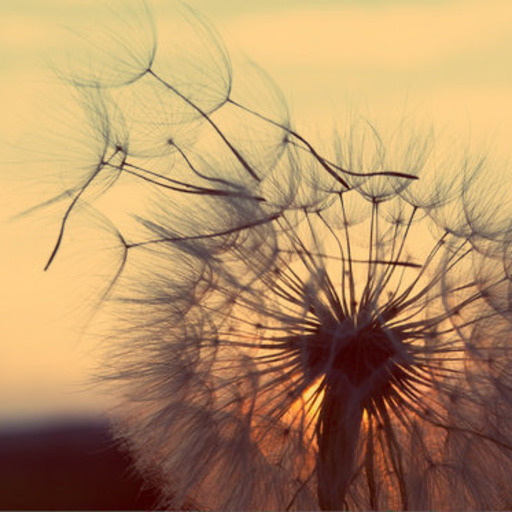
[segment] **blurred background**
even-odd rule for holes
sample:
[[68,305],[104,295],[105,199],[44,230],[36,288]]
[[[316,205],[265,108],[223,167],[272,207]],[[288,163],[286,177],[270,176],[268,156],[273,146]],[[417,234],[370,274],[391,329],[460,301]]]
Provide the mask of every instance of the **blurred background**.
[[[87,275],[101,264],[98,254],[59,260],[48,272],[42,272],[57,235],[59,218],[51,208],[20,217],[20,213],[52,197],[59,184],[44,179],[53,164],[50,158],[37,159],[45,119],[58,107],[57,78],[52,70],[55,55],[68,51],[66,34],[94,19],[102,3],[97,0],[45,0],[0,0],[0,449],[0,509],[112,509],[149,508],[157,498],[129,469],[130,462],[110,437],[106,414],[112,406],[112,398],[91,379],[101,365],[99,341],[83,334],[85,325],[94,313],[96,282]],[[188,2],[211,21],[236,55],[251,58],[270,74],[286,95],[297,130],[315,140],[332,136],[334,123],[352,109],[377,117],[412,115],[432,123],[435,127],[510,160],[512,128],[512,3],[507,0],[371,0],[260,0],[256,2],[196,0]],[[161,31],[172,11],[165,0],[151,1]],[[114,14],[103,23],[115,26],[119,21]]]

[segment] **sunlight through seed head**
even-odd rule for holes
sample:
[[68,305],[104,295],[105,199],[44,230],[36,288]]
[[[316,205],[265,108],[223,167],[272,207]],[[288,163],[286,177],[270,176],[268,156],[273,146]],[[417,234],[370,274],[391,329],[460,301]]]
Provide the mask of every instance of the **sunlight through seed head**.
[[[136,42],[107,32],[110,49],[104,59],[97,45],[62,75],[81,92],[82,105],[96,129],[94,142],[100,146],[79,174],[67,176],[58,200],[64,204],[60,227],[45,268],[50,271],[64,256],[71,218],[95,210],[95,219],[117,244],[117,267],[102,293],[99,317],[116,320],[109,338],[103,378],[110,381],[121,397],[116,419],[117,432],[136,457],[137,467],[161,486],[163,505],[171,509],[189,506],[211,510],[480,509],[507,507],[512,498],[506,483],[512,470],[510,345],[511,208],[503,193],[510,166],[467,151],[460,155],[405,120],[390,132],[360,115],[343,125],[330,147],[322,152],[296,129],[282,94],[264,71],[247,64],[247,75],[233,73],[231,58],[217,33],[198,15],[182,5],[173,20],[191,39],[176,40],[168,53],[155,43],[158,35],[146,4],[141,2],[135,25],[152,29]],[[503,169],[503,180],[495,178],[495,165]],[[100,181],[104,185],[94,197],[89,193]],[[124,203],[108,202],[117,195]]]

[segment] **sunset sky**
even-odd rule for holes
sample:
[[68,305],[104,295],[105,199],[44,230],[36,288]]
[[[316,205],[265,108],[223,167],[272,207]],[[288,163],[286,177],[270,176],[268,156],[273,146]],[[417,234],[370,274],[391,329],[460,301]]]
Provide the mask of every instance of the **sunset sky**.
[[[382,118],[413,115],[478,146],[483,145],[506,158],[512,158],[512,3],[508,0],[272,0],[245,2],[234,0],[196,0],[190,3],[216,26],[233,53],[251,58],[270,74],[286,95],[298,130],[312,137],[331,136],[333,124],[352,108]],[[48,165],[34,159],[37,133],[56,99],[55,86],[57,79],[48,66],[66,47],[66,27],[76,27],[93,19],[100,1],[34,0],[0,1],[0,258],[0,423],[51,416],[103,411],[107,404],[104,393],[88,384],[87,377],[97,363],[98,346],[80,333],[93,311],[94,279],[84,281],[84,273],[101,263],[62,258],[47,274],[43,269],[56,235],[59,219],[44,210],[14,221],[11,217],[51,197],[52,183],[44,182]],[[166,28],[166,17],[173,13],[166,0],[152,1],[160,32]],[[116,18],[104,21],[116,27]]]

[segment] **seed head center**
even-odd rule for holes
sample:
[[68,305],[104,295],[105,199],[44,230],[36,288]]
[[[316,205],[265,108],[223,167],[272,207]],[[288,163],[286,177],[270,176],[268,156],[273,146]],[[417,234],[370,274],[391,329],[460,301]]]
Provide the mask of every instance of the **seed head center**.
[[396,364],[393,359],[397,352],[396,344],[392,340],[392,334],[380,325],[372,325],[358,329],[351,326],[339,325],[333,327],[319,328],[317,332],[310,337],[307,349],[308,354],[307,363],[312,374],[324,374],[328,385],[334,388],[347,385],[347,381],[355,388],[366,388],[372,396],[385,394],[391,376]]

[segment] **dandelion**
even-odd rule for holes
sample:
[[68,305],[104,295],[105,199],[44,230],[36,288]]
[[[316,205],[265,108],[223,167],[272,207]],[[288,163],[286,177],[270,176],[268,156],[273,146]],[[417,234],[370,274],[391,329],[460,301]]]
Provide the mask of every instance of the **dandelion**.
[[[104,306],[120,316],[109,350],[106,373],[123,395],[116,422],[118,433],[135,454],[139,469],[159,484],[165,506],[222,510],[453,509],[498,509],[512,506],[509,475],[512,470],[511,283],[512,216],[503,176],[496,177],[505,164],[465,152],[459,158],[441,150],[432,133],[423,136],[405,122],[394,131],[382,132],[366,120],[355,120],[339,133],[329,158],[324,156],[294,128],[280,92],[255,65],[241,84],[232,79],[228,54],[212,28],[194,16],[201,43],[217,70],[207,77],[189,62],[186,77],[170,65],[158,67],[158,52],[141,52],[152,57],[146,71],[128,79],[124,60],[118,82],[110,69],[108,84],[95,80],[89,108],[103,118],[104,150],[94,171],[117,177],[108,186],[139,193],[140,203],[128,208],[136,213],[137,226],[111,221],[123,253]],[[61,225],[80,202],[84,184],[67,209]]]

